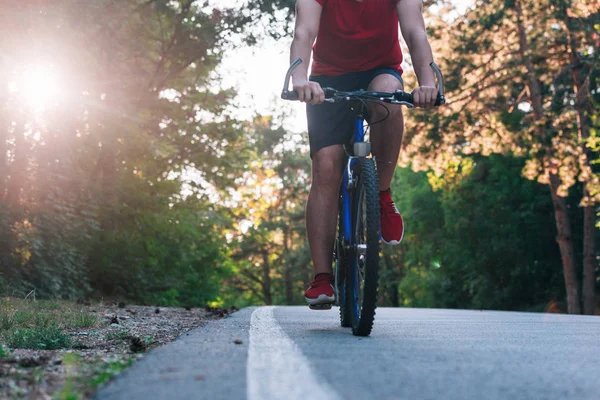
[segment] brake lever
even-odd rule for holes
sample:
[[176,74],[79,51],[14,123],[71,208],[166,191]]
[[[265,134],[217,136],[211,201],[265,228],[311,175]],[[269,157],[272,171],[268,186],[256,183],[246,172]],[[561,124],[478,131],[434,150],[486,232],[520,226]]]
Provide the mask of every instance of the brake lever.
[[389,102],[391,103],[390,104],[404,105],[405,106],[408,108],[415,108],[414,104],[404,101],[393,100]]
[[438,94],[435,105],[438,106],[443,105],[445,104],[444,85],[443,77],[440,68],[432,61],[430,64],[430,66],[433,70],[437,78]]
[[304,61],[299,56],[290,66],[286,74],[284,83],[284,87],[281,94],[281,98],[285,100],[297,100],[297,93],[289,90],[289,83],[293,70]]

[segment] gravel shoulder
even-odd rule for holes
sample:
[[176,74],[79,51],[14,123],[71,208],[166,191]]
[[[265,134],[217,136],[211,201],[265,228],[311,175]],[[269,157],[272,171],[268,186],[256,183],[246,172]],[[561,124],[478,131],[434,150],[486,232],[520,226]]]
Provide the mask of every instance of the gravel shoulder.
[[[95,302],[37,301],[2,297],[0,315],[0,398],[17,399],[89,399],[101,387],[152,349],[171,342],[186,332],[203,325],[208,321],[224,317],[234,310],[221,309],[142,306],[111,302]],[[61,333],[59,338],[47,337],[55,332]],[[40,339],[31,337],[40,331]],[[54,343],[60,348],[50,350]]]

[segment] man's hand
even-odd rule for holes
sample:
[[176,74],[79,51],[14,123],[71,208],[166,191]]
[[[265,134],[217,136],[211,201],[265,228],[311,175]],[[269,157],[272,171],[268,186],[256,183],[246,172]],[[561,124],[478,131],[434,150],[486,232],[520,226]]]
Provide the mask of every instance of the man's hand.
[[420,86],[413,93],[415,106],[423,108],[430,108],[434,106],[437,95],[434,74],[429,64],[433,61],[431,47],[428,40],[423,18],[422,11],[423,4],[422,0],[403,0],[397,3],[397,11],[402,34],[409,48],[412,59],[415,72]]
[[323,103],[325,99],[324,91],[322,89],[319,83],[307,80],[302,80],[297,82],[293,82],[293,89],[298,92],[299,101],[314,105]]
[[434,107],[437,98],[438,92],[437,87],[425,86],[421,86],[412,91],[414,103],[416,107],[424,108],[428,109]]
[[293,89],[298,92],[299,100],[311,104],[321,104],[324,100],[324,94],[319,84],[308,80],[308,69],[311,57],[312,48],[318,32],[322,10],[322,6],[316,0],[296,0],[296,21],[294,34],[294,38],[292,42],[290,56],[290,63],[299,58],[305,61],[297,67],[292,74]]

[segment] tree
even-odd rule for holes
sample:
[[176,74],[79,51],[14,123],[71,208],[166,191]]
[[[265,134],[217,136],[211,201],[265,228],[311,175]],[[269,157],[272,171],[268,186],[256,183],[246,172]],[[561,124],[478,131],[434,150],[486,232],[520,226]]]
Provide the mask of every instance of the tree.
[[238,292],[251,291],[265,304],[279,303],[296,304],[298,299],[295,294],[311,279],[310,270],[310,259],[306,237],[304,215],[304,204],[308,193],[310,165],[307,146],[304,137],[287,133],[270,117],[257,116],[249,132],[255,145],[255,159],[240,181],[235,195],[240,197],[239,203],[242,207],[237,208],[235,213],[238,224],[249,228],[238,237],[240,245],[233,255],[235,259],[243,263],[230,285],[238,288]]
[[[218,276],[222,276],[231,265],[225,260],[228,250],[205,235],[217,236],[229,223],[224,209],[207,200],[231,185],[247,158],[242,125],[227,112],[234,92],[221,89],[213,76],[237,13],[188,1],[123,1],[105,0],[90,2],[63,0],[52,2],[13,2],[4,6],[0,21],[3,31],[1,72],[10,82],[0,87],[0,171],[2,282],[5,291],[35,291],[46,296],[80,297],[94,291],[156,300],[171,289],[178,290],[177,301],[205,302],[213,295]],[[207,297],[193,295],[188,283],[199,285]],[[204,249],[188,242],[194,238],[206,243]]]
[[393,271],[401,271],[402,279],[397,287],[401,304],[408,306],[520,310],[544,310],[549,303],[557,301],[564,295],[558,249],[552,245],[555,234],[553,222],[548,216],[552,209],[552,201],[547,186],[524,179],[519,174],[526,160],[498,155],[489,156],[473,155],[450,167],[442,174],[414,172],[409,168],[398,169],[392,185],[395,200],[406,221],[405,238],[399,248],[385,249],[385,256],[393,261]]
[[[448,163],[454,163],[463,156],[475,153],[488,154],[495,152],[529,157],[523,175],[549,185],[554,206],[554,213],[557,226],[557,242],[560,248],[570,313],[580,313],[580,288],[572,240],[571,223],[567,216],[567,204],[564,198],[570,189],[579,179],[589,188],[586,193],[597,197],[597,177],[590,173],[590,160],[584,145],[576,133],[577,119],[570,105],[575,99],[573,82],[557,82],[563,68],[571,69],[570,52],[562,22],[552,10],[551,3],[518,1],[483,1],[453,21],[444,21],[439,15],[434,19],[441,28],[431,32],[438,46],[444,42],[445,48],[438,47],[439,54],[447,54],[448,63],[444,63],[450,102],[444,110],[430,118],[417,118],[416,127],[409,131],[421,132],[412,138],[405,156],[417,158],[417,166],[433,166],[439,174]],[[586,255],[595,254],[593,234],[587,223]],[[591,196],[584,196],[581,203],[584,207],[593,200]]]

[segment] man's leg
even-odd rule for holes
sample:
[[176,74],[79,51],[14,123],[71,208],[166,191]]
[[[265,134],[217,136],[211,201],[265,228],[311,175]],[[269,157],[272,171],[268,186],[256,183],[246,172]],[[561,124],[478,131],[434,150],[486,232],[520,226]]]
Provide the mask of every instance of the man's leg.
[[[379,184],[380,192],[389,189],[397,163],[402,141],[404,127],[402,110],[401,106],[383,103],[389,110],[389,117],[382,122],[374,125],[370,128],[371,130],[370,140],[372,144],[372,152],[376,159],[379,177]],[[369,84],[369,90],[374,91],[393,92],[396,90],[402,90],[403,86],[400,80],[394,76],[389,74],[383,74],[378,76]],[[369,104],[370,123],[379,121],[386,117],[387,111],[381,105]]]
[[305,298],[311,307],[323,308],[330,308],[335,299],[333,284],[332,263],[332,255],[336,232],[339,189],[342,175],[344,154],[342,145],[331,145],[318,150],[312,155],[312,183],[306,210],[306,218],[307,232],[315,276],[314,280],[305,293]]
[[306,208],[306,220],[307,232],[315,275],[322,273],[332,273],[332,255],[336,232],[339,189],[343,168],[343,145],[333,145],[321,149],[315,152],[312,157],[312,183]]
[[[382,242],[392,245],[401,243],[404,233],[404,224],[401,216],[394,203],[389,189],[396,167],[401,146],[404,126],[401,106],[384,103],[389,111],[389,117],[385,108],[380,105],[369,104],[370,123],[375,123],[371,128],[370,138],[372,145],[372,152],[376,160],[379,178],[381,227]],[[403,88],[402,82],[395,76],[388,74],[382,74],[373,79],[369,86],[369,90],[374,91],[394,92]],[[385,118],[383,122],[376,123]]]

